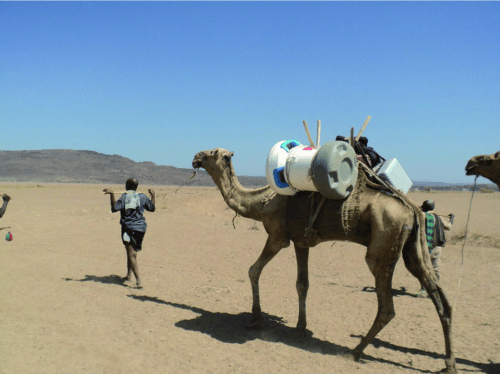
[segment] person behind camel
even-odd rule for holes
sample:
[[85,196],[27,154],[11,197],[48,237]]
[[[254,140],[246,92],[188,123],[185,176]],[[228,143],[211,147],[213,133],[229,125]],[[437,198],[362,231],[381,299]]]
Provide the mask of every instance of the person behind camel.
[[5,194],[2,195],[3,200],[3,204],[1,208],[0,209],[0,219],[4,215],[7,208],[8,203],[10,200],[11,199],[9,195]]
[[[360,162],[362,162],[371,168],[374,168],[385,160],[385,159],[376,152],[373,148],[368,146],[368,138],[361,136],[355,146],[356,159]],[[340,135],[336,137],[336,141],[340,141],[349,142],[349,138],[344,137]]]
[[116,202],[113,190],[107,188],[102,191],[110,195],[111,209],[112,213],[120,211],[121,218],[120,223],[122,227],[121,232],[121,237],[127,253],[127,274],[123,281],[131,281],[132,277],[132,273],[135,275],[137,288],[142,288],[142,284],[140,278],[139,268],[137,260],[137,254],[141,249],[147,226],[144,216],[144,210],[151,212],[155,212],[155,191],[151,189],[147,190],[151,194],[151,199],[141,193],[136,192],[139,183],[137,179],[133,178],[129,178],[126,182],[126,190]]
[[[453,213],[449,215],[449,221],[445,222],[440,216],[433,212],[436,204],[431,200],[425,200],[420,208],[426,215],[426,237],[432,264],[438,279],[440,278],[440,263],[442,250],[445,245],[446,241],[444,230],[450,230],[453,223],[454,217]],[[427,297],[427,293],[421,283],[421,288],[415,295],[419,297]]]

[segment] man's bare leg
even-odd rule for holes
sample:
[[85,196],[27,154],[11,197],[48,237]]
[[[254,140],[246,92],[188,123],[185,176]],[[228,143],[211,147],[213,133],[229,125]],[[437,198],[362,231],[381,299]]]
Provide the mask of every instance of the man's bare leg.
[[132,280],[132,267],[129,254],[128,246],[126,245],[125,244],[125,248],[127,259],[127,276],[122,279],[127,282]]
[[142,285],[140,279],[139,268],[137,260],[137,253],[130,243],[126,243],[125,246],[127,250],[128,260],[130,263],[130,268],[134,274],[136,279],[136,286],[138,287],[142,287]]

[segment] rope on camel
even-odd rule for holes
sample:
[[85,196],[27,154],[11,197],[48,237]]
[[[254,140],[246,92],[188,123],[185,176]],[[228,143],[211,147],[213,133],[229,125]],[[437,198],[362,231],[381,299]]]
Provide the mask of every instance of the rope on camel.
[[476,188],[477,183],[478,175],[476,175],[473,189],[471,197],[468,215],[465,231],[463,244],[462,247],[462,255],[460,271],[458,283],[456,293],[455,301],[453,307],[453,309],[455,309],[461,284],[462,274],[463,274],[464,260],[464,250],[467,239],[468,229],[473,199]]
[[[168,195],[173,193],[177,193],[178,190],[187,184],[187,182],[193,178],[194,178],[197,173],[199,169],[198,167],[196,170],[195,168],[193,175],[188,178],[183,184],[179,186],[176,190],[164,193],[159,193],[155,195],[158,197],[163,196],[163,198]],[[127,193],[127,191],[119,191],[114,193],[119,194]]]

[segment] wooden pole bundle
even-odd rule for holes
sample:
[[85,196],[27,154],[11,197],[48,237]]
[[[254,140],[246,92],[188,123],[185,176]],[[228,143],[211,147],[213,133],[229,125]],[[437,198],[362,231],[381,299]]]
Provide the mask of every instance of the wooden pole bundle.
[[366,128],[368,123],[371,119],[371,116],[368,116],[365,122],[360,130],[357,135],[355,139],[356,141],[360,141],[359,140],[362,134]]
[[305,129],[307,137],[311,146],[313,147],[317,147],[316,146],[313,141],[311,135],[306,121],[304,119],[303,121],[304,129]]

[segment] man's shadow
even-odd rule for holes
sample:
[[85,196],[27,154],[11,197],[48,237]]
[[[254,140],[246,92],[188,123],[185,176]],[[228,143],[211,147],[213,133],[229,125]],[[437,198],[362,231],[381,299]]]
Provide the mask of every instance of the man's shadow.
[[102,276],[100,277],[92,275],[85,275],[85,278],[81,279],[62,278],[64,279],[62,280],[69,281],[73,281],[84,282],[91,281],[106,284],[114,284],[122,286],[127,287],[127,285],[122,277],[115,275]]

